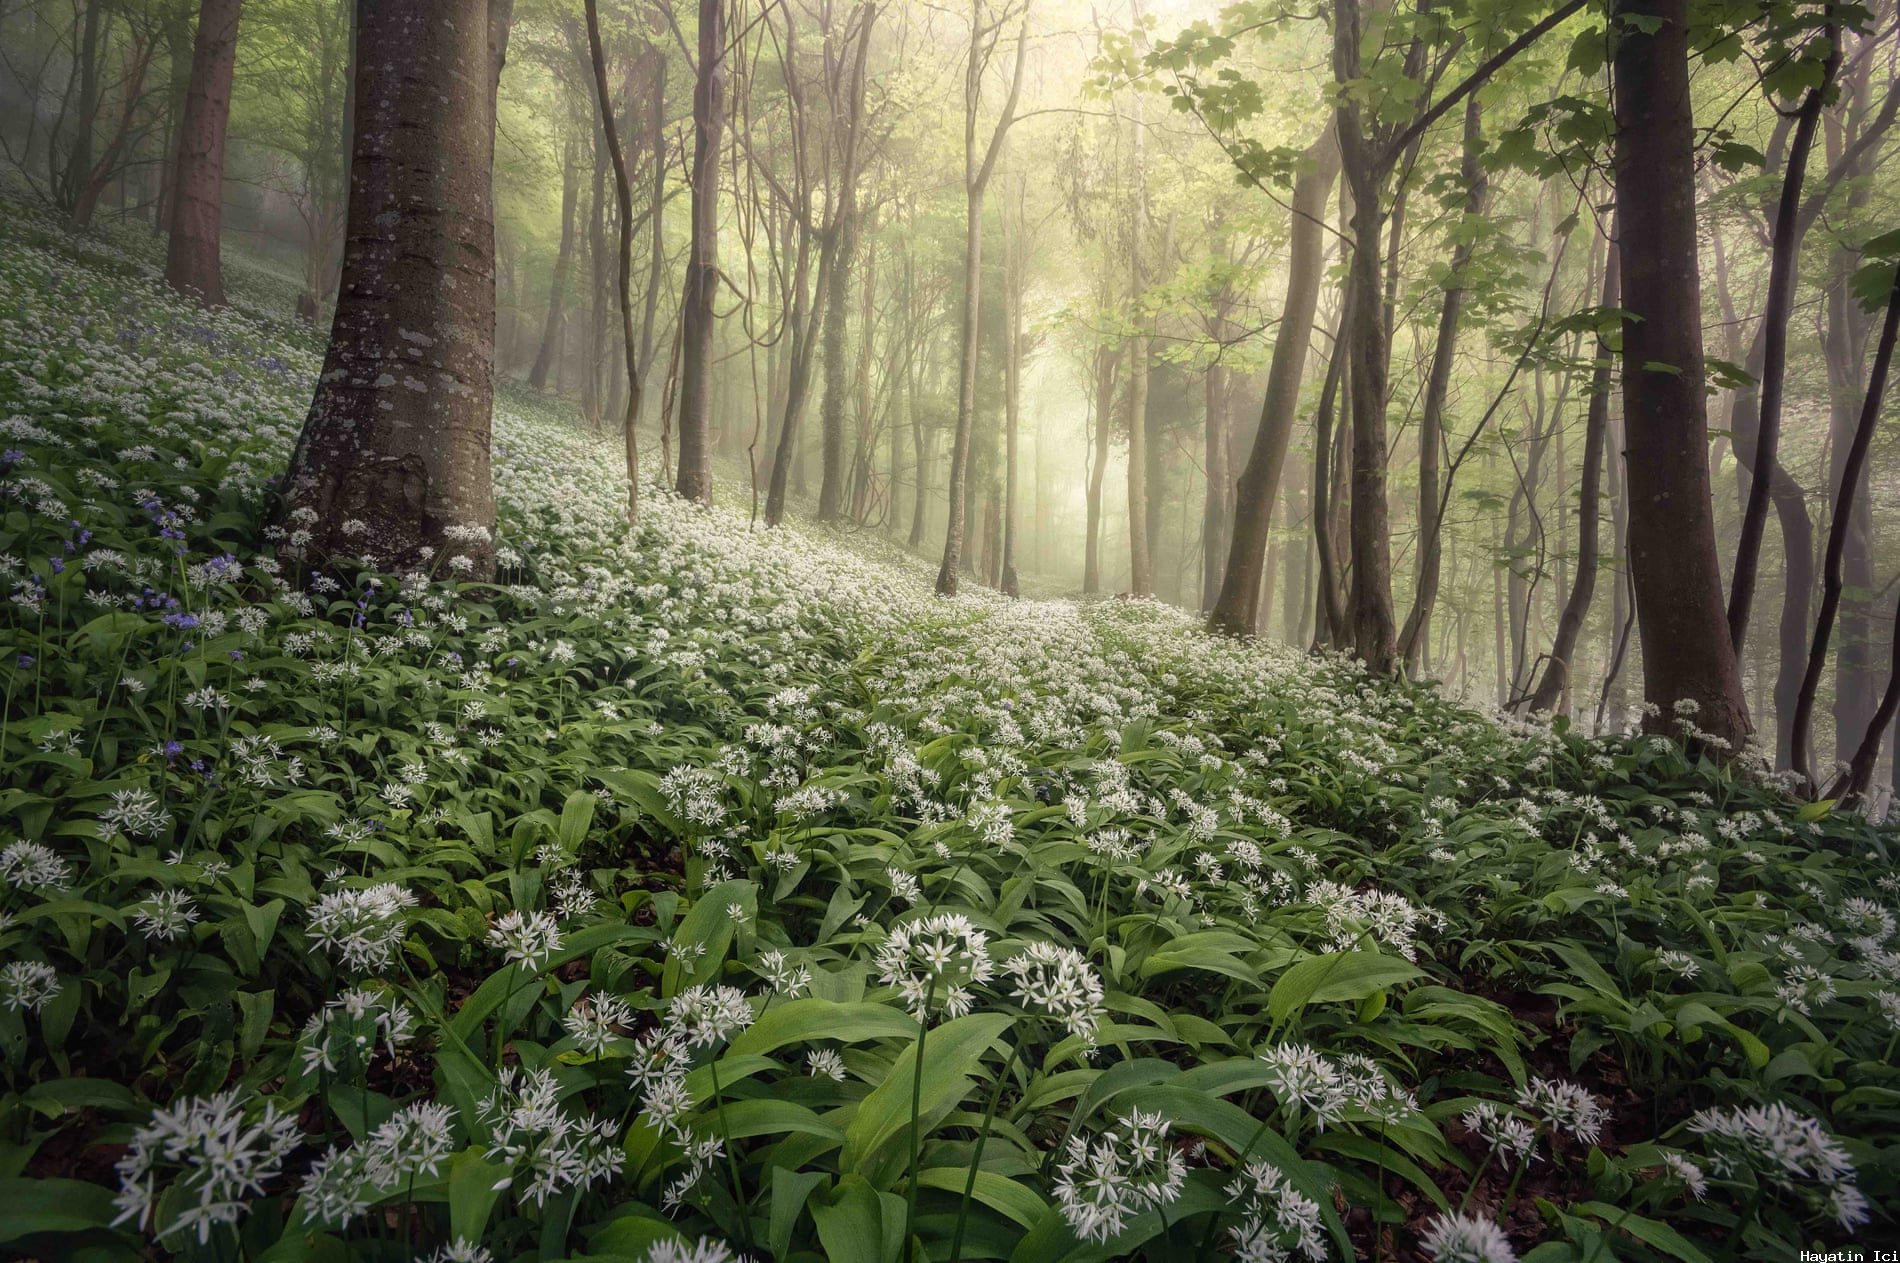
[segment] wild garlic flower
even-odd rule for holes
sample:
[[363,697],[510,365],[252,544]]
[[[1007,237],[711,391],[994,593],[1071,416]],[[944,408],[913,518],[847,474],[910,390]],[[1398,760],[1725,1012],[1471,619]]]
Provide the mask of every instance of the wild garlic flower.
[[1119,1234],[1129,1219],[1151,1208],[1166,1207],[1179,1197],[1187,1172],[1184,1158],[1168,1141],[1170,1123],[1160,1115],[1134,1111],[1097,1136],[1072,1135],[1063,1161],[1057,1166],[1054,1190],[1056,1204],[1073,1231],[1084,1240],[1103,1244]]
[[111,793],[112,805],[98,817],[105,837],[116,831],[132,838],[145,838],[154,836],[171,823],[171,815],[161,808],[157,799],[147,788],[136,787]]
[[810,986],[811,976],[809,968],[802,965],[792,965],[783,951],[773,949],[761,953],[759,962],[755,969],[773,994],[789,998],[795,998],[803,994]]
[[644,1257],[643,1263],[734,1263],[739,1258],[726,1243],[708,1239],[691,1243],[667,1241],[657,1243],[651,1246]]
[[1338,1067],[1306,1043],[1288,1043],[1258,1054],[1266,1066],[1267,1085],[1283,1107],[1299,1107],[1311,1114],[1319,1130],[1340,1118],[1348,1101]]
[[1596,1097],[1577,1084],[1534,1076],[1518,1093],[1517,1103],[1528,1112],[1540,1118],[1554,1134],[1568,1134],[1581,1144],[1594,1145],[1600,1140],[1603,1125],[1608,1119],[1607,1113]]
[[134,909],[134,920],[147,937],[160,942],[168,942],[188,932],[191,926],[200,919],[193,900],[185,891],[171,888],[162,888],[153,892]]
[[886,870],[890,886],[892,899],[914,904],[922,902],[923,897],[920,882],[916,876],[893,865]]
[[750,1025],[756,1017],[743,992],[736,987],[701,985],[692,987],[672,998],[668,1005],[668,1028],[679,1035],[690,1048],[716,1048]]
[[391,1056],[414,1035],[415,1015],[399,1001],[367,988],[352,988],[328,1003],[307,1021],[299,1039],[304,1074],[336,1075],[344,1065],[360,1072],[379,1043]]
[[1663,1166],[1669,1176],[1683,1185],[1684,1189],[1697,1201],[1704,1200],[1708,1190],[1708,1182],[1705,1174],[1697,1164],[1681,1153],[1666,1153],[1663,1157]]
[[1491,1220],[1448,1211],[1437,1216],[1421,1240],[1421,1245],[1437,1263],[1517,1263],[1517,1257],[1504,1232]]
[[487,1248],[466,1238],[458,1237],[423,1258],[422,1263],[494,1263],[494,1256]]
[[504,1069],[496,1089],[481,1104],[479,1117],[492,1133],[485,1155],[512,1168],[497,1187],[518,1187],[521,1199],[541,1206],[559,1193],[613,1178],[619,1171],[622,1156],[616,1141],[618,1126],[608,1117],[583,1122],[563,1110],[559,1103],[559,1087],[546,1068],[524,1072],[517,1066]]
[[1462,1115],[1463,1124],[1507,1161],[1535,1161],[1536,1130],[1530,1122],[1518,1116],[1505,1114],[1493,1102],[1481,1101]]
[[1865,1197],[1858,1189],[1856,1168],[1846,1151],[1819,1122],[1786,1105],[1778,1103],[1760,1106],[1700,1110],[1690,1120],[1688,1130],[1705,1138],[1711,1170],[1726,1179],[1750,1172],[1780,1191],[1815,1203],[1845,1228],[1854,1228],[1870,1218]]
[[37,893],[66,889],[70,884],[73,873],[72,866],[49,847],[33,841],[17,840],[0,849],[0,881],[21,890]]
[[986,934],[960,913],[941,913],[895,925],[876,953],[875,962],[882,982],[896,988],[913,1015],[923,1022],[936,1009],[953,1018],[968,1014],[974,1006],[974,986],[989,981],[995,972]]
[[1293,1188],[1279,1167],[1263,1160],[1251,1160],[1226,1186],[1227,1195],[1241,1210],[1241,1223],[1227,1229],[1238,1263],[1285,1263],[1297,1253],[1317,1262],[1327,1256],[1319,1205]]
[[1022,952],[1003,963],[1004,972],[1012,977],[1014,994],[1027,1010],[1054,1018],[1088,1046],[1093,1048],[1104,1014],[1104,987],[1098,974],[1082,953],[1072,948],[1034,940]]
[[28,960],[11,961],[0,969],[0,1003],[10,1010],[37,1012],[60,993],[63,985],[55,968],[48,963]]
[[564,1029],[580,1050],[594,1057],[603,1056],[625,1029],[631,1027],[635,1019],[631,1007],[619,996],[605,993],[579,999],[563,1020]]
[[[280,1175],[284,1160],[302,1139],[293,1116],[278,1113],[269,1101],[255,1120],[249,1119],[235,1088],[209,1097],[188,1097],[156,1110],[148,1122],[135,1130],[129,1149],[116,1165],[121,1189],[114,1202],[120,1212],[113,1225],[129,1222],[162,1240],[180,1232],[194,1232],[200,1245],[208,1243],[213,1227],[237,1223],[247,1212],[249,1199],[263,1194],[265,1185]],[[170,1219],[158,1220],[161,1202],[170,1202]]]
[[333,955],[345,968],[358,972],[373,972],[388,968],[407,930],[404,913],[418,904],[415,894],[390,882],[361,888],[347,888],[323,894],[309,912],[309,929],[316,944]]
[[837,1050],[826,1048],[812,1050],[807,1056],[808,1073],[813,1077],[825,1077],[837,1082],[843,1082],[846,1077],[846,1070],[840,1054]]
[[309,1218],[315,1222],[343,1228],[384,1197],[419,1180],[437,1176],[453,1153],[454,1110],[446,1105],[420,1101],[401,1110],[380,1125],[361,1143],[347,1148],[333,1147],[313,1164],[300,1192]]
[[562,947],[563,937],[555,919],[547,913],[538,911],[523,914],[518,911],[510,911],[500,917],[488,935],[489,943],[503,952],[507,961],[521,964],[530,971],[535,970]]

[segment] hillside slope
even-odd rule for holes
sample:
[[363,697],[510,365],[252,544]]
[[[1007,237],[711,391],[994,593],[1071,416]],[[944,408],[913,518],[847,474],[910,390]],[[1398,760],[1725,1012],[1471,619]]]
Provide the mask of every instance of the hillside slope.
[[239,276],[237,307],[213,314],[167,296],[126,243],[69,240],[14,206],[0,221],[0,683],[1,1038],[7,1069],[0,1247],[38,1257],[132,1258],[143,1240],[194,1258],[685,1258],[680,1239],[770,1258],[896,1259],[917,1258],[1300,1257],[1507,1258],[1493,1220],[1538,1261],[1767,1256],[1807,1243],[1890,1238],[1900,1189],[1900,954],[1891,831],[1812,811],[1662,741],[1597,741],[1475,713],[1427,689],[1371,683],[1343,662],[1203,636],[1185,614],[1147,602],[937,601],[922,562],[650,494],[637,532],[624,527],[617,446],[577,431],[558,404],[511,398],[494,426],[504,572],[496,586],[458,585],[455,564],[343,585],[262,521],[319,363],[312,334],[273,314],[282,295]]

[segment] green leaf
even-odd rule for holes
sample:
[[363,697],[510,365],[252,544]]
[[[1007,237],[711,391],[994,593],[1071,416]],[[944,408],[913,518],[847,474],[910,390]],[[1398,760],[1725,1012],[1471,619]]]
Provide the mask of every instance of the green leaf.
[[109,1226],[116,1214],[112,1193],[102,1186],[78,1180],[57,1179],[0,1178],[0,1244],[40,1233],[76,1233]]
[[1275,1022],[1282,1022],[1311,1004],[1339,1001],[1358,1001],[1385,989],[1424,975],[1419,968],[1406,961],[1374,951],[1358,950],[1309,958],[1292,966],[1277,979],[1268,997],[1268,1009]]
[[452,1235],[474,1241],[481,1240],[492,1209],[501,1192],[496,1186],[508,1171],[505,1167],[486,1161],[480,1146],[473,1146],[455,1155],[451,1163],[449,1178],[449,1200]]
[[[847,1173],[828,1197],[813,1196],[810,1207],[826,1257],[832,1263],[883,1263],[888,1258],[882,1200],[871,1184],[860,1175]],[[901,1219],[896,1229],[902,1232]]]
[[854,1043],[886,1038],[913,1038],[917,1032],[916,1020],[894,1005],[870,1002],[839,1003],[810,996],[774,1004],[758,1021],[731,1042],[728,1055],[768,1054],[786,1045],[826,1040]]
[[1709,1256],[1693,1243],[1667,1224],[1637,1215],[1624,1208],[1593,1201],[1574,1204],[1566,1208],[1571,1212],[1601,1219],[1614,1230],[1626,1232],[1654,1248],[1660,1250],[1685,1263],[1710,1263]]
[[[982,1054],[1014,1021],[1007,1015],[987,1013],[965,1016],[930,1030],[924,1041],[925,1053],[919,1104],[921,1125],[928,1128],[934,1118],[950,1111],[968,1092]],[[846,1129],[840,1164],[844,1170],[864,1172],[873,1167],[885,1146],[910,1127],[913,1087],[918,1084],[917,1044],[913,1042],[898,1058],[887,1077],[861,1103]]]
[[[999,1212],[1024,1228],[1033,1227],[1049,1209],[1048,1203],[1026,1184],[993,1171],[979,1170],[972,1194],[973,1200]],[[961,1197],[969,1172],[967,1167],[938,1167],[919,1172],[918,1182],[921,1187],[934,1188],[954,1193]]]

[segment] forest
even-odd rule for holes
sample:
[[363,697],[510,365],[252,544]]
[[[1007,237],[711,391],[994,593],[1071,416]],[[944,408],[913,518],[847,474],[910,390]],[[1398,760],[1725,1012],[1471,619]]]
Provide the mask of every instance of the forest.
[[1880,0],[0,0],[0,927],[0,1257],[54,1261],[601,1263],[1093,1263],[1112,1259],[1423,1263],[1709,1263],[1878,1258],[1900,1228],[1900,438],[1890,389],[1900,309],[1900,7]]

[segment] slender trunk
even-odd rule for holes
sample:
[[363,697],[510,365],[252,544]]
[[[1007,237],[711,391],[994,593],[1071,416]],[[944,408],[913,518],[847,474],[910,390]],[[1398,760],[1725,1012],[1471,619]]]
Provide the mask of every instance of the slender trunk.
[[690,245],[682,293],[682,337],[678,420],[679,462],[676,491],[684,498],[705,503],[711,499],[710,441],[714,353],[714,304],[718,283],[718,182],[725,109],[725,0],[698,0],[697,73],[693,97],[694,147],[690,174]]
[[[1533,710],[1550,711],[1569,698],[1573,683],[1572,663],[1593,598],[1599,559],[1599,502],[1605,442],[1609,421],[1614,359],[1611,344],[1599,337],[1587,413],[1585,443],[1578,503],[1578,544],[1575,576],[1558,624],[1546,668],[1528,703]],[[1619,255],[1612,250],[1605,267],[1600,306],[1608,310],[1617,306],[1619,290]]]
[[[1230,474],[1227,462],[1229,444],[1227,406],[1227,368],[1218,358],[1206,368],[1203,383],[1205,486],[1202,519],[1202,555],[1200,605],[1202,612],[1210,614],[1218,598],[1228,547],[1229,516],[1227,510]],[[1227,325],[1225,302],[1218,302],[1213,327],[1215,339],[1225,340]]]
[[1476,94],[1467,100],[1461,177],[1466,191],[1465,214],[1452,253],[1441,306],[1434,350],[1420,414],[1418,515],[1419,535],[1416,587],[1413,605],[1400,637],[1400,650],[1409,670],[1418,672],[1439,588],[1442,559],[1442,524],[1440,512],[1440,462],[1444,443],[1444,415],[1464,305],[1466,274],[1475,250],[1470,230],[1484,213],[1489,186],[1479,162],[1483,144],[1481,111]]
[[1689,86],[1688,0],[1617,0],[1620,35],[1614,59],[1616,120],[1615,163],[1624,306],[1635,317],[1624,326],[1622,371],[1630,501],[1630,559],[1644,653],[1645,685],[1651,730],[1674,732],[1679,707],[1693,707],[1696,727],[1736,750],[1751,730],[1737,660],[1728,632],[1717,556],[1708,468],[1696,229],[1694,129]]
[[358,0],[357,97],[344,273],[320,382],[286,476],[283,520],[293,529],[288,545],[309,558],[373,555],[379,568],[408,569],[446,560],[448,572],[481,579],[494,570],[494,500],[489,469],[495,295],[491,184],[495,89],[488,12],[484,0],[421,0],[399,7]]
[[1108,463],[1110,425],[1119,351],[1102,346],[1096,349],[1094,359],[1094,389],[1092,403],[1094,422],[1090,470],[1086,491],[1086,528],[1083,590],[1085,594],[1096,594],[1102,589],[1100,559],[1103,511],[1102,497]]
[[1019,525],[1018,485],[1019,475],[1019,432],[1024,331],[1023,312],[1027,243],[1022,240],[1024,228],[1019,204],[1016,226],[1012,232],[1007,205],[1003,219],[1005,229],[1004,428],[1005,462],[1001,518],[1002,539],[999,586],[1004,593],[1013,597],[1021,594],[1016,562]]
[[1147,427],[1147,403],[1150,375],[1148,338],[1138,335],[1130,342],[1130,370],[1128,396],[1129,444],[1127,470],[1128,522],[1130,557],[1130,594],[1138,597],[1153,595],[1153,575],[1148,498],[1149,458]]
[[1802,227],[1799,214],[1804,178],[1824,102],[1840,63],[1840,43],[1829,6],[1829,19],[1819,36],[1829,44],[1820,82],[1809,90],[1802,102],[1794,128],[1773,225],[1767,300],[1763,317],[1764,355],[1760,381],[1760,409],[1751,464],[1752,479],[1741,525],[1726,616],[1734,653],[1742,654],[1754,597],[1760,553],[1778,453],[1787,350],[1787,327],[1795,295],[1798,256]]
[[625,466],[628,485],[627,518],[630,523],[637,520],[639,481],[637,422],[641,408],[642,384],[639,350],[635,333],[631,289],[631,261],[633,242],[631,182],[614,112],[599,27],[596,0],[585,0],[584,6],[591,62],[600,120],[613,169],[617,204],[618,257],[615,271],[628,385],[623,427]]
[[546,390],[559,342],[564,333],[566,288],[573,250],[578,178],[575,142],[570,138],[563,148],[561,227],[559,243],[551,279],[549,301],[539,350],[529,376],[529,386],[536,391]]
[[220,263],[223,170],[241,0],[201,0],[190,79],[181,120],[166,272],[167,284],[177,292],[198,297],[209,306],[222,306],[225,302]]
[[1900,269],[1896,267],[1878,345],[1869,375],[1858,422],[1844,456],[1825,557],[1822,600],[1794,718],[1794,768],[1811,784],[1819,788],[1812,770],[1811,734],[1812,712],[1834,624],[1846,584],[1844,561],[1862,481],[1867,452],[1879,418],[1887,378],[1900,325]]
[[1310,348],[1324,261],[1322,216],[1340,167],[1335,129],[1331,125],[1307,153],[1308,161],[1295,183],[1290,211],[1287,287],[1254,442],[1235,489],[1231,544],[1227,550],[1219,594],[1209,618],[1209,628],[1236,636],[1254,625],[1269,528],[1290,440],[1297,421],[1301,380]]

